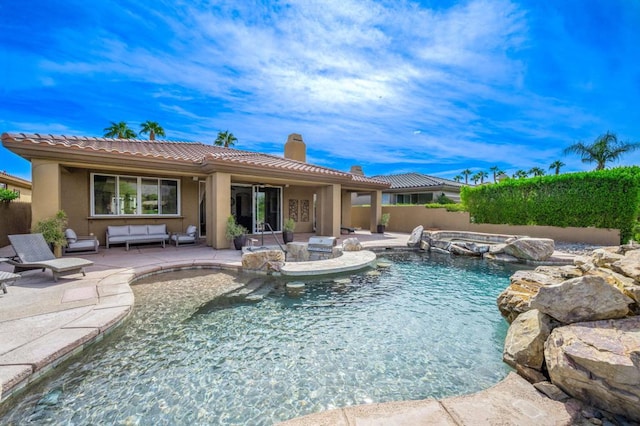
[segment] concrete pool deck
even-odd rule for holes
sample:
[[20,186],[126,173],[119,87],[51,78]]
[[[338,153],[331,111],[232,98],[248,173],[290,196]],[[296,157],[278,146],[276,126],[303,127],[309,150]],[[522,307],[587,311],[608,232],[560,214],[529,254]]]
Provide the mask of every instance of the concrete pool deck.
[[[240,269],[242,252],[234,250],[215,250],[201,244],[176,247],[168,245],[164,249],[157,245],[137,246],[127,252],[123,247],[101,248],[98,254],[76,255],[94,262],[84,278],[81,274],[65,276],[54,282],[50,271],[27,271],[12,285],[8,286],[8,294],[0,294],[0,400],[11,404],[11,397],[56,368],[60,363],[84,350],[87,346],[100,340],[112,329],[128,317],[135,303],[129,283],[137,277],[180,268]],[[576,410],[572,405],[549,400],[518,376],[513,374],[493,388],[470,395],[437,400],[398,402],[351,407],[316,414],[293,420],[288,424],[448,424],[572,424],[571,420]],[[379,249],[405,247],[409,235],[398,233],[372,234],[367,231],[360,231],[355,234],[343,235],[341,239],[356,236],[366,248]],[[12,256],[12,247],[0,247],[0,257]],[[296,241],[307,241],[309,234],[296,234]],[[0,271],[12,271],[11,265],[0,263]]]

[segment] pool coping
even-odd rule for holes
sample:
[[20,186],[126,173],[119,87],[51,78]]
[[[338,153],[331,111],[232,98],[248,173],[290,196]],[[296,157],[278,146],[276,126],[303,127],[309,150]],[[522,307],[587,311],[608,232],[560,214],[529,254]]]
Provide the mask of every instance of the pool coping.
[[[25,338],[14,347],[0,352],[0,409],[33,384],[52,372],[59,366],[91,345],[100,341],[124,322],[132,312],[134,301],[131,285],[134,281],[151,275],[184,269],[211,269],[241,271],[240,261],[234,259],[158,261],[152,258],[148,264],[144,259],[138,258],[143,264],[121,268],[109,268],[100,272],[88,272],[86,277],[73,280],[77,287],[64,293],[77,297],[87,297],[90,287],[95,289],[95,303],[85,306],[38,314],[18,319],[0,322],[0,335],[4,331],[6,335],[16,329],[28,327],[30,322],[39,322],[44,319],[53,323],[58,322],[58,326],[42,334],[33,333],[27,329]],[[504,380],[492,387],[471,395],[448,398],[441,401],[434,400],[394,402],[351,407],[317,413],[287,421],[286,424],[353,424],[358,418],[385,419],[386,424],[404,424],[409,419],[430,418],[432,409],[441,414],[440,406],[447,413],[442,424],[478,424],[478,409],[474,398],[480,398],[484,407],[488,399],[497,401],[496,411],[512,413],[502,419],[512,419],[514,407],[498,396],[505,394],[504,386],[510,389],[506,394],[523,393],[524,397],[520,410],[524,413],[543,412],[550,418],[564,419],[568,410],[565,404],[549,400],[518,375],[511,373]],[[402,244],[388,242],[383,244],[369,244],[366,248],[377,253],[393,250],[415,251]],[[338,423],[330,422],[336,415],[341,419]],[[14,322],[23,324],[9,324]]]
[[361,270],[375,265],[377,256],[373,251],[367,250],[362,250],[358,251],[345,251],[338,257],[327,259],[314,261],[286,262],[280,269],[280,273],[284,276],[306,277],[341,273]]

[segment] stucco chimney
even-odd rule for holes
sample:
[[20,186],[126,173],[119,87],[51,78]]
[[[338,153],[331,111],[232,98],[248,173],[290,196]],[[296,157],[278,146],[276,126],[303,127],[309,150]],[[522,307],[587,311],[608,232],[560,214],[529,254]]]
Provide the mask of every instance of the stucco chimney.
[[361,166],[359,165],[352,165],[350,171],[351,174],[360,175],[360,176],[364,176],[364,173]]
[[284,148],[284,157],[289,159],[296,160],[302,162],[306,162],[306,146],[302,139],[302,136],[299,134],[293,133],[288,136],[288,138]]

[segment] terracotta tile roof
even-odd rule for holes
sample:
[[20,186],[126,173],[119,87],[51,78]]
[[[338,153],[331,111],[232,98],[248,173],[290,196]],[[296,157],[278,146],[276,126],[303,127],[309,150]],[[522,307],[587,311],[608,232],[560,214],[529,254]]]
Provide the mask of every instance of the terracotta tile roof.
[[252,167],[294,172],[306,175],[312,174],[335,177],[356,183],[366,183],[378,186],[386,186],[384,181],[373,178],[368,178],[341,171],[284,158],[273,155],[203,144],[198,142],[178,142],[157,140],[153,141],[133,139],[116,139],[93,137],[85,137],[43,134],[5,133],[1,136],[3,142],[17,142],[23,144],[40,145],[50,147],[52,151],[62,150],[87,151],[113,153],[151,159],[163,159],[193,163],[203,165],[210,163],[236,164]]
[[374,176],[373,179],[382,180],[390,183],[391,185],[390,189],[419,188],[425,188],[439,186],[445,186],[460,187],[464,185],[462,183],[451,180],[418,173],[405,173],[407,174],[383,175]]

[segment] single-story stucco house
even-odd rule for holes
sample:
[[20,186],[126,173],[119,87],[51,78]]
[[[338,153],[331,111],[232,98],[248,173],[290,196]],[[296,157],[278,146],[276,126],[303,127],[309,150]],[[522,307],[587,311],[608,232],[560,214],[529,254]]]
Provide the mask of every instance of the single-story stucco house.
[[10,175],[3,171],[0,171],[0,189],[5,189],[10,190],[18,194],[18,198],[15,200],[22,202],[31,202],[31,193],[32,187],[31,182],[28,181],[19,177]]
[[[370,178],[390,183],[390,187],[384,190],[382,194],[382,203],[386,205],[399,205],[397,204],[414,205],[425,204],[437,201],[439,196],[444,195],[456,202],[460,202],[460,192],[461,188],[465,184],[456,181],[439,177],[417,173],[402,173],[404,174],[384,175],[373,176]],[[352,201],[353,205],[370,204],[369,193],[359,193],[354,195]],[[356,167],[351,169],[351,173],[357,173],[362,170]]]
[[284,219],[292,218],[296,223],[296,231],[327,236],[340,236],[340,226],[351,226],[351,192],[368,193],[371,198],[371,224],[377,224],[381,215],[381,191],[389,187],[388,183],[359,175],[306,163],[306,146],[299,134],[291,134],[284,146],[284,157],[198,143],[118,139],[15,133],[4,133],[1,140],[4,147],[31,162],[32,170],[32,217],[34,223],[61,210],[67,213],[70,226],[80,235],[95,234],[103,245],[107,225],[142,224],[167,224],[169,232],[184,231],[188,225],[195,224],[208,245],[218,249],[230,247],[225,235],[227,217],[231,214],[252,233],[257,233],[262,222],[267,223],[277,232],[281,232]]

